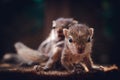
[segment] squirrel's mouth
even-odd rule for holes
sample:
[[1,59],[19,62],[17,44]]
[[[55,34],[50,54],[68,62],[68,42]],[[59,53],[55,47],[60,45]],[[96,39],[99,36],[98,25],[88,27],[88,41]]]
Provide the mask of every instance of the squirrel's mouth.
[[62,34],[58,34],[58,38],[64,39],[66,37]]
[[63,35],[58,35],[57,37],[57,41],[61,41],[64,40],[65,36]]
[[84,48],[80,48],[78,51],[79,54],[83,54],[85,50]]

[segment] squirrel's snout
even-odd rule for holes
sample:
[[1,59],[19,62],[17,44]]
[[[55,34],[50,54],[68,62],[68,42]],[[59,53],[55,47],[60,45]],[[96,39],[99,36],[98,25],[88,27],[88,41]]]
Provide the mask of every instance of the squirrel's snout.
[[82,53],[84,53],[85,49],[85,47],[83,46],[81,46],[77,48],[77,52],[81,54]]
[[60,29],[56,32],[61,33],[63,33],[63,31],[64,30]]
[[64,30],[61,29],[57,30],[58,37],[64,37],[63,31]]

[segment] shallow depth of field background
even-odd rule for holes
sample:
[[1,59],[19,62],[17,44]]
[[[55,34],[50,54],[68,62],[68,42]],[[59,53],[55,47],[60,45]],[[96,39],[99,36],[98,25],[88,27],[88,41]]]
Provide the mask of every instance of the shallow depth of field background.
[[119,48],[120,42],[120,38],[119,33],[120,35],[120,28],[119,30],[120,24],[120,1],[114,0],[0,0],[0,59],[2,59],[2,56],[7,52],[11,52],[15,53],[14,44],[15,42],[20,41],[24,43],[26,45],[34,49],[37,49],[41,42],[42,41],[47,37],[50,31],[52,23],[52,20],[54,20],[60,17],[71,18],[73,18],[77,20],[81,23],[87,24],[89,26],[94,28],[95,30],[94,39],[94,43],[92,56],[94,60],[95,63],[102,64],[115,64],[120,65],[120,46]]

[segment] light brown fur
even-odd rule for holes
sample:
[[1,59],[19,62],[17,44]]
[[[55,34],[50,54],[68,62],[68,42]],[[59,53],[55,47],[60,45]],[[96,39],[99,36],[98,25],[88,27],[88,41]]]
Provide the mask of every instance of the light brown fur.
[[92,47],[93,44],[91,43],[93,42],[92,38],[94,33],[94,29],[92,28],[90,28],[83,24],[76,24],[72,26],[68,29],[64,29],[63,32],[65,36],[65,45],[62,53],[61,62],[64,67],[70,72],[74,72],[75,70],[75,64],[79,64],[84,68],[85,72],[89,72],[91,70],[95,69],[105,71],[115,69],[117,69],[117,66],[106,67],[100,66],[94,64],[91,57]]

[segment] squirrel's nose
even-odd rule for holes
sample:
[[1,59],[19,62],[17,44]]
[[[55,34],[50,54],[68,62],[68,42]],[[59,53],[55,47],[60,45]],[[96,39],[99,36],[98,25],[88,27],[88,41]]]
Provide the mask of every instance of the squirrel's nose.
[[80,49],[84,49],[85,47],[85,45],[80,45],[76,48]]

